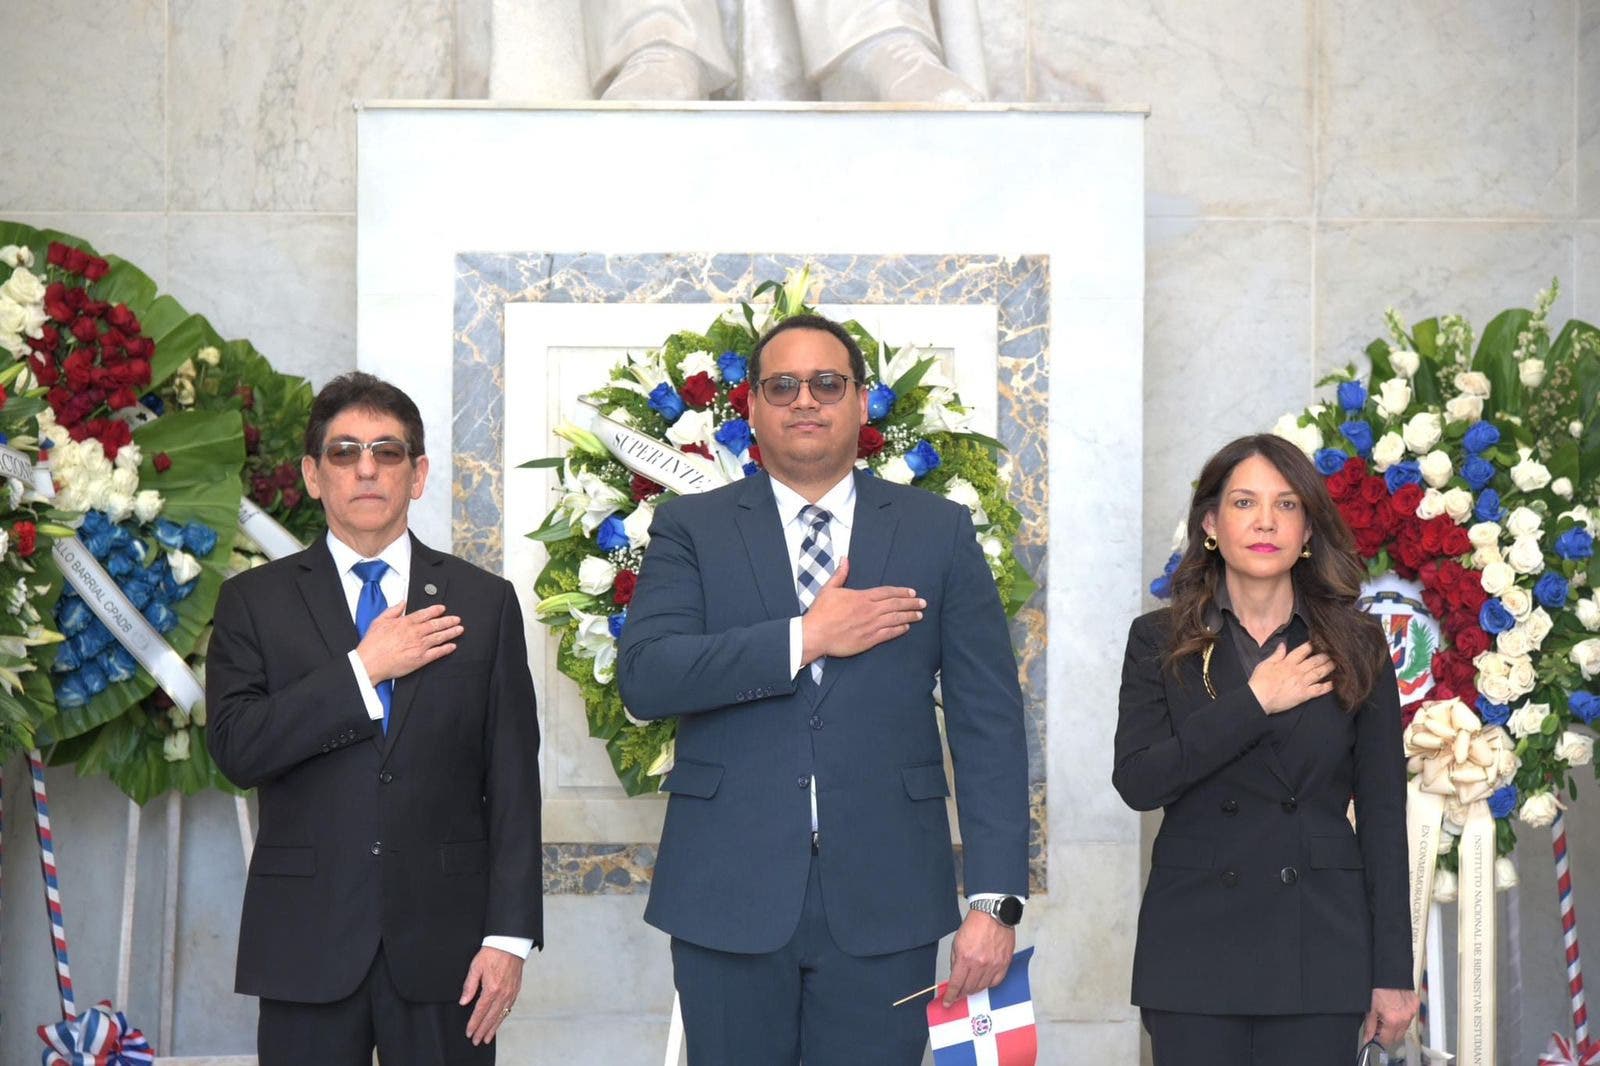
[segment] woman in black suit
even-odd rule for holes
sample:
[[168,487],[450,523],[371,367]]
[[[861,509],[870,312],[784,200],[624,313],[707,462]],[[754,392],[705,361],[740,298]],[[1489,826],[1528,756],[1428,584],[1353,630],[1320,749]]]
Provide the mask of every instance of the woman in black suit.
[[[1165,809],[1139,918],[1132,996],[1152,1040],[1156,1065],[1349,1066],[1361,1038],[1397,1043],[1415,1013],[1407,890],[1404,763],[1397,687],[1390,653],[1377,625],[1355,605],[1365,570],[1319,474],[1294,444],[1264,434],[1232,441],[1205,464],[1188,515],[1189,546],[1173,578],[1173,605],[1138,618],[1131,627],[1122,678],[1113,785],[1136,810]],[[1353,794],[1357,830],[1345,816]]]

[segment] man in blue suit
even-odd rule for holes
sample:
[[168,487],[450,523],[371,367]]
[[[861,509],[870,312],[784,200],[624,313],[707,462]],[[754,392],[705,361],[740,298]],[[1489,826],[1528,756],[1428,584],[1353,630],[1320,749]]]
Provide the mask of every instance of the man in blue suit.
[[[750,360],[751,418],[766,472],[704,494],[674,500],[660,507],[621,641],[619,678],[624,702],[636,718],[679,717],[675,764],[662,786],[670,799],[645,920],[669,934],[693,1066],[912,1064],[920,1062],[927,1037],[922,999],[892,1009],[892,1001],[933,983],[938,940],[955,929],[949,1000],[995,985],[1009,965],[1027,883],[1027,766],[1021,697],[1003,609],[965,508],[929,492],[884,482],[854,468],[860,427],[867,421],[864,359],[852,336],[828,319],[808,314],[785,319],[763,337]],[[957,786],[969,910],[960,914],[945,799],[949,794],[935,712],[935,684],[940,683]]]

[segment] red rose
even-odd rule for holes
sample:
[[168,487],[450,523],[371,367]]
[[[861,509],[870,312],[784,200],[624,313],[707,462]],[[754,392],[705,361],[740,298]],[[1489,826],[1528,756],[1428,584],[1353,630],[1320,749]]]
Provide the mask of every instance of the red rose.
[[60,242],[51,241],[48,247],[47,254],[47,261],[50,265],[60,267],[65,263],[68,247]]
[[285,489],[295,486],[299,479],[299,470],[293,462],[285,461],[276,468],[273,474],[273,479],[276,486]]
[[1422,566],[1419,570],[1419,577],[1425,588],[1433,588],[1442,587],[1440,581],[1441,569],[1438,561],[1430,561]]
[[706,372],[700,372],[688,378],[679,390],[680,395],[689,406],[698,409],[702,409],[709,405],[715,397],[716,387]]
[[663,491],[663,486],[650,479],[638,474],[633,474],[630,483],[631,497],[635,502],[639,502],[658,494]]
[[751,388],[749,380],[744,380],[729,391],[728,396],[729,403],[742,418],[749,419],[750,405],[749,397]]
[[[151,379],[151,368],[147,357],[131,359],[125,364],[129,378],[128,384],[137,386],[148,384]],[[131,343],[136,344],[140,343],[149,344],[148,339],[142,339]]]
[[259,453],[261,433],[257,426],[246,423],[243,431],[247,454],[254,454]]
[[1424,604],[1432,615],[1436,618],[1441,617],[1445,612],[1447,607],[1444,596],[1438,589],[1427,587],[1425,578],[1423,578],[1424,586],[1421,594]]
[[140,324],[137,318],[125,304],[118,304],[109,310],[106,317],[110,325],[130,336],[139,334],[141,330]]
[[1474,658],[1478,655],[1488,650],[1490,641],[1487,633],[1477,626],[1466,627],[1455,636],[1455,648],[1469,658]]
[[1414,516],[1423,496],[1423,489],[1417,484],[1408,484],[1403,486],[1391,497],[1390,505],[1394,513],[1402,517]]
[[885,445],[885,440],[882,434],[875,428],[870,425],[862,425],[858,435],[858,458],[868,458],[881,452]]
[[270,478],[258,476],[252,479],[252,488],[251,497],[259,505],[263,507],[271,507],[278,490]]
[[18,555],[23,558],[27,558],[33,555],[36,549],[37,530],[34,523],[27,521],[19,521],[12,527],[12,537]]
[[78,248],[68,247],[66,251],[62,266],[67,272],[75,274],[82,274],[88,265],[89,257],[87,253]]
[[1388,487],[1381,477],[1367,477],[1362,482],[1360,488],[1360,497],[1364,502],[1375,505],[1379,504],[1389,497]]
[[80,343],[88,344],[96,340],[99,334],[98,323],[96,319],[85,315],[79,315],[71,325],[71,333]]
[[131,356],[147,361],[153,358],[155,349],[154,341],[147,337],[130,338],[127,345],[127,350]]
[[113,411],[134,406],[138,402],[138,397],[130,388],[122,387],[115,391],[108,400],[108,405]]
[[78,350],[69,355],[63,363],[62,369],[65,374],[68,388],[76,392],[89,387],[93,366],[92,358],[87,351]]
[[751,444],[748,449],[748,453],[750,461],[755,463],[758,467],[763,465],[759,445],[755,444]]
[[54,282],[47,286],[44,299],[44,309],[49,317],[57,323],[66,324],[74,317],[75,312],[67,301],[66,286],[60,282]]
[[84,268],[84,276],[91,282],[96,282],[105,276],[109,269],[108,261],[100,257],[90,256]]
[[172,467],[172,461],[167,452],[160,452],[155,455],[152,461],[154,469],[159,473],[165,473]]
[[90,297],[82,287],[71,287],[65,289],[65,300],[68,306],[75,313],[88,314],[92,317],[99,317],[100,312],[94,312],[89,309]]
[[298,506],[303,498],[302,491],[297,487],[290,487],[282,490],[281,497],[281,501],[284,508],[292,510]]
[[1468,555],[1474,550],[1469,537],[1464,527],[1452,525],[1445,531],[1443,539],[1443,549],[1446,554],[1452,556]]
[[619,606],[626,606],[633,597],[637,580],[637,573],[627,570],[619,570],[614,580],[613,593],[614,603]]
[[94,434],[100,441],[108,460],[114,461],[121,447],[132,442],[131,427],[127,423],[113,419],[95,420],[100,424],[98,429]]
[[1347,524],[1352,530],[1358,532],[1370,528],[1373,523],[1374,510],[1370,505],[1358,500],[1340,505],[1339,509]]
[[248,385],[240,385],[235,390],[233,394],[240,398],[243,409],[248,410],[253,410],[254,406],[254,399],[253,388]]
[[113,353],[125,348],[128,338],[118,329],[113,327],[100,334],[99,339],[103,358],[109,356]]
[[1477,613],[1489,596],[1483,589],[1477,575],[1473,575],[1462,582],[1459,592],[1462,608]]

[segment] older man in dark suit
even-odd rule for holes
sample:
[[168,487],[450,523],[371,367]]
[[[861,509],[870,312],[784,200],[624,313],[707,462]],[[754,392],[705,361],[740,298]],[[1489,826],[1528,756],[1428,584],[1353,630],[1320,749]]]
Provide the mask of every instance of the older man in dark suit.
[[419,542],[407,532],[408,502],[421,497],[427,473],[420,416],[409,396],[369,374],[353,373],[333,380],[316,398],[306,432],[305,482],[327,511],[329,534],[305,551],[231,578],[220,591],[208,661],[209,750],[230,781],[258,790],[261,825],[247,883],[238,952],[237,992],[262,997],[258,1041],[262,1066],[370,1066],[374,1046],[385,1066],[493,1063],[493,1039],[519,993],[525,956],[542,938],[540,799],[536,710],[518,602],[509,583]]
[[[662,788],[671,795],[646,920],[669,933],[691,1060],[695,1065],[919,1063],[927,1038],[921,1000],[892,1009],[892,1001],[933,982],[938,939],[956,928],[950,998],[996,985],[1010,961],[1027,881],[1027,768],[1020,690],[1004,612],[965,508],[923,490],[890,484],[854,470],[859,429],[868,418],[863,355],[847,331],[819,316],[796,316],[769,330],[751,358],[751,418],[767,473],[660,507],[621,641],[619,675],[625,704],[639,718],[678,716],[677,759]],[[970,910],[960,918],[945,798],[949,795],[932,693],[941,678],[947,735],[954,759]]]

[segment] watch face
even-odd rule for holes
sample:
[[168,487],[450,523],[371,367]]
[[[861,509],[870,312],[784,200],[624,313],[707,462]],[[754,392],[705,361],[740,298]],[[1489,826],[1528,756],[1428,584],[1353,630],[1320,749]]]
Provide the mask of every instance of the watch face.
[[1023,914],[1023,902],[1015,896],[1008,896],[1000,900],[997,915],[1005,925],[1012,926],[1019,924]]

